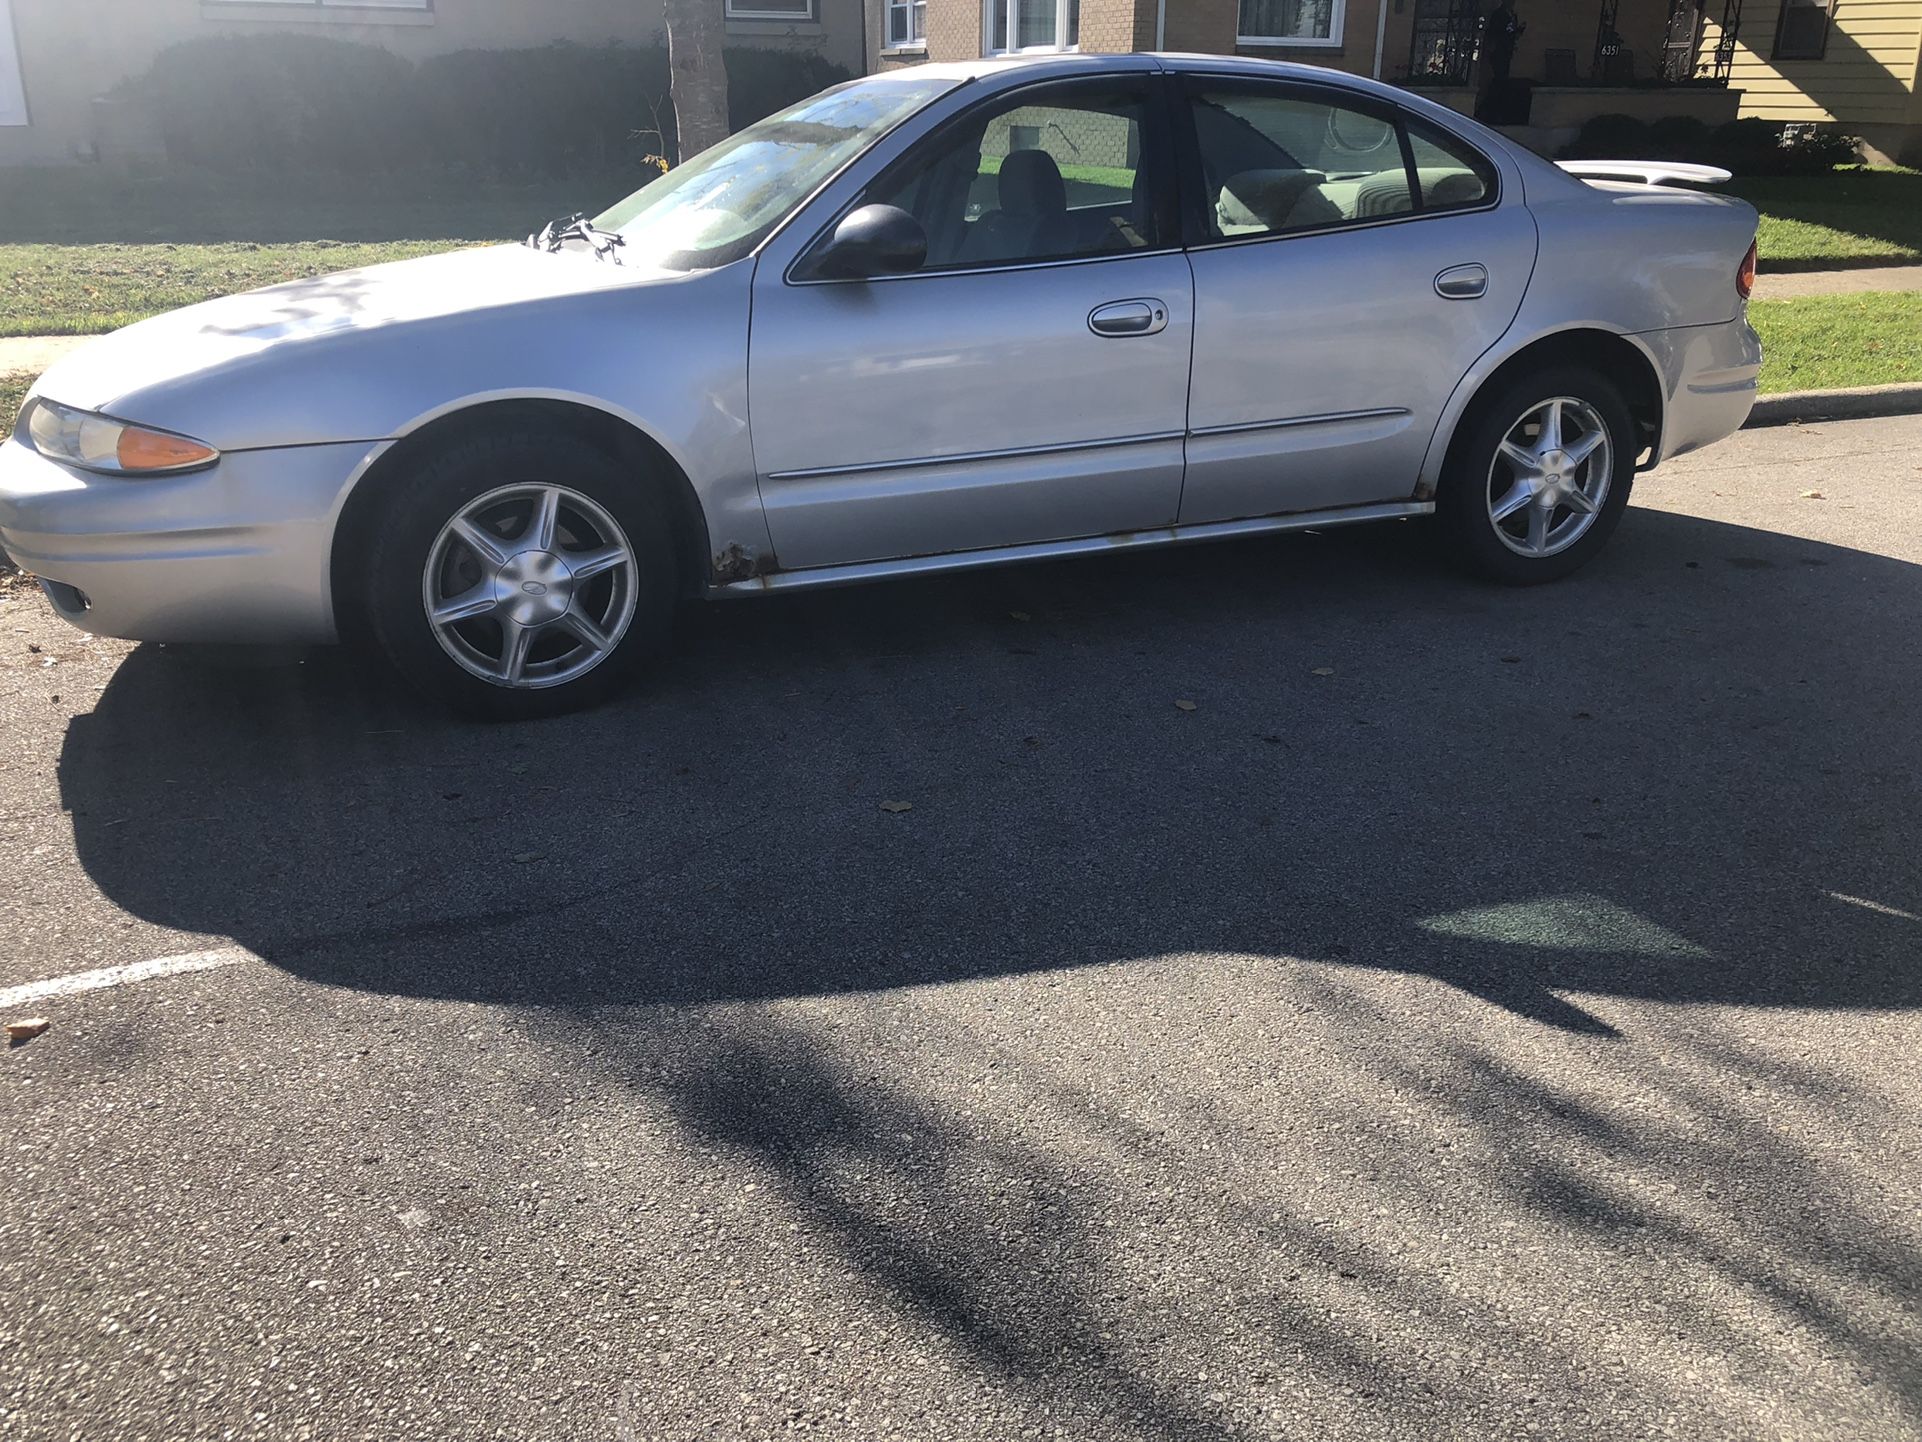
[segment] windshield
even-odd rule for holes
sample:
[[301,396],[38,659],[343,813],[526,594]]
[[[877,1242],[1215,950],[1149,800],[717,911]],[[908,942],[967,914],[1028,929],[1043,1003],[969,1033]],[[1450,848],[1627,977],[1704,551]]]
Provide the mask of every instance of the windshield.
[[686,271],[715,267],[746,256],[817,187],[892,128],[954,85],[953,79],[891,78],[847,82],[751,125],[672,170],[596,218],[594,225],[623,235],[622,261]]

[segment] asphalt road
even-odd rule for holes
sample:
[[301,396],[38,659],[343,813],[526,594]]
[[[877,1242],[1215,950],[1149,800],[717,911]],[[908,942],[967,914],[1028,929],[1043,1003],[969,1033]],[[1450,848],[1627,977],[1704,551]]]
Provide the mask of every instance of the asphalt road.
[[1610,552],[1570,583],[1519,593],[1476,586],[1433,562],[1412,524],[1085,562],[700,611],[659,679],[618,706],[555,724],[498,730],[446,723],[338,658],[219,657],[82,640],[25,595],[0,600],[0,987],[209,949],[223,966],[8,1007],[53,1025],[0,1060],[0,1433],[10,1438],[685,1439],[815,1434],[853,1439],[1922,1438],[1922,796],[1922,418],[1752,431],[1646,479]]

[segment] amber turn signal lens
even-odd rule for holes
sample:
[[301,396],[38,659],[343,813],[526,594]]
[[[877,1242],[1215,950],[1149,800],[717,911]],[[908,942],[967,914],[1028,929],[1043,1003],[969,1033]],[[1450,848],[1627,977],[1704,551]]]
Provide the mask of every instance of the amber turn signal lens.
[[128,426],[119,435],[116,450],[117,464],[125,471],[171,470],[201,465],[217,459],[218,452],[198,442],[185,438]]
[[1746,301],[1751,296],[1757,271],[1758,257],[1758,242],[1752,242],[1738,270],[1736,282],[1739,296]]

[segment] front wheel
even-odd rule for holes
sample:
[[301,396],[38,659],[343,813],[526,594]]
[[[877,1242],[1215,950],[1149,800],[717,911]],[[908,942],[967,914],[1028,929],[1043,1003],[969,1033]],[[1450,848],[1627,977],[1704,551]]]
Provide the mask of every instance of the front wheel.
[[525,719],[561,713],[600,701],[628,679],[670,632],[679,590],[666,512],[651,487],[577,436],[529,432],[473,438],[432,459],[397,489],[377,527],[366,574],[365,605],[374,636],[401,673],[425,692],[463,713],[487,719]]
[[1509,584],[1531,584],[1565,577],[1589,561],[1605,544],[1626,507],[1638,452],[1634,419],[1616,387],[1599,374],[1580,368],[1559,368],[1510,383],[1476,407],[1444,478],[1436,506],[1460,558],[1481,576]]

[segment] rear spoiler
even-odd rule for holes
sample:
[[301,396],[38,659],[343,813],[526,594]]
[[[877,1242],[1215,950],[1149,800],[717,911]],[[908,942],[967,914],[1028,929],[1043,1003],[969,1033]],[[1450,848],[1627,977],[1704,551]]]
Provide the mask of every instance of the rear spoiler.
[[1570,160],[1556,162],[1565,172],[1585,180],[1614,180],[1656,185],[1680,184],[1720,185],[1732,179],[1731,171],[1713,166],[1661,161],[1587,160]]

